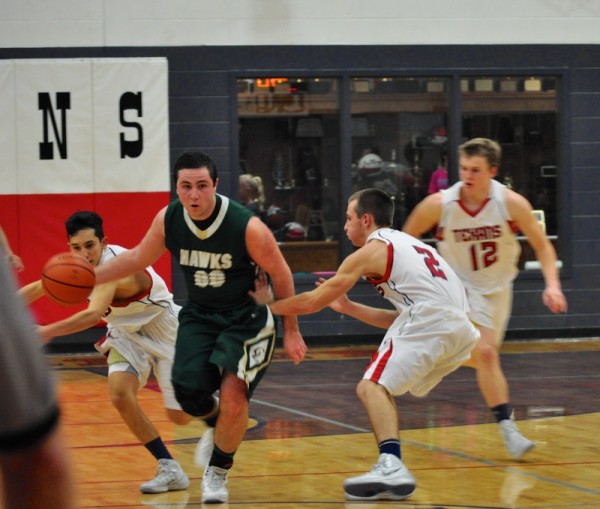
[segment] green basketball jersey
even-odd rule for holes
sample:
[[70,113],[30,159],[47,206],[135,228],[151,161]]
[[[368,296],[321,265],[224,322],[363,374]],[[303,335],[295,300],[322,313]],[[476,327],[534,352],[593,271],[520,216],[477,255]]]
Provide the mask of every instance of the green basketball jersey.
[[220,207],[213,221],[204,231],[191,219],[178,199],[168,206],[165,217],[165,242],[168,249],[179,263],[185,279],[188,293],[188,302],[207,310],[224,311],[255,303],[247,292],[254,288],[256,268],[246,249],[245,234],[248,222],[253,215],[246,207],[219,194],[216,207]]

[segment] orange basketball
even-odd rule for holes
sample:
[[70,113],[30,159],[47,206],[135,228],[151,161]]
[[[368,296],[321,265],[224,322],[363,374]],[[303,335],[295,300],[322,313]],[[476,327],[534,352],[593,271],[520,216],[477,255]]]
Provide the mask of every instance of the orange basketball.
[[41,278],[43,290],[49,299],[58,304],[66,306],[76,305],[85,301],[90,294],[95,284],[95,271],[92,265],[84,257],[67,252],[64,252],[56,255],[50,258],[46,263],[43,269]]

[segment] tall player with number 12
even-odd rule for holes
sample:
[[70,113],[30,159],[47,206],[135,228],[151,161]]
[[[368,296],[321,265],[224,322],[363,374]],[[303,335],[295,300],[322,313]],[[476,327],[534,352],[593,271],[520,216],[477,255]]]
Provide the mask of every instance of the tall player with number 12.
[[481,332],[481,338],[467,366],[475,368],[479,388],[498,425],[508,451],[514,458],[519,459],[534,447],[534,443],[523,436],[511,418],[513,413],[509,401],[509,387],[501,366],[499,351],[510,316],[512,304],[512,283],[518,273],[520,247],[515,233],[520,230],[526,237],[540,263],[546,286],[543,295],[543,302],[553,313],[566,312],[567,303],[562,291],[556,263],[555,249],[532,214],[532,206],[526,198],[495,180],[500,167],[502,150],[499,144],[488,138],[475,138],[462,144],[459,148],[460,181],[449,188],[429,196],[417,205],[405,223],[402,231],[418,237],[437,226],[438,249],[457,273],[466,288],[471,310],[470,317]]
[[[447,375],[466,361],[479,338],[479,334],[467,317],[467,302],[464,288],[454,272],[432,247],[406,234],[391,228],[394,206],[390,196],[378,189],[366,189],[353,194],[349,199],[346,216],[345,231],[349,239],[358,249],[344,260],[333,278],[319,281],[317,288],[288,299],[278,300],[269,305],[273,313],[287,315],[314,313],[327,306],[376,327],[388,329],[357,387],[357,393],[368,414],[379,449],[379,460],[369,473],[347,479],[344,484],[345,497],[351,500],[408,499],[415,490],[416,481],[401,460],[398,414],[394,397],[409,392],[422,398]],[[380,294],[393,305],[393,309],[374,308],[351,301],[346,294],[362,276],[372,283]]]

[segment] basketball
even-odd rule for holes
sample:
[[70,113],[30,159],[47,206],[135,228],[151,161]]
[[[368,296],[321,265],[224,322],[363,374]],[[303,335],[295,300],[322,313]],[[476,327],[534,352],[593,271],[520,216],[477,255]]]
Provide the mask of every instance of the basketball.
[[90,294],[95,284],[96,277],[94,269],[91,263],[81,256],[68,252],[64,252],[56,255],[50,258],[46,263],[43,269],[41,278],[43,290],[50,300],[60,305],[67,306],[77,305],[85,301]]

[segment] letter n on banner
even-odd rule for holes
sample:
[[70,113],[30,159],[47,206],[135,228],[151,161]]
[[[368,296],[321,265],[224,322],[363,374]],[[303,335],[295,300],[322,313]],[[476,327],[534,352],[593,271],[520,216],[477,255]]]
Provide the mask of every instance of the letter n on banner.
[[[77,210],[94,210],[103,217],[105,233],[110,243],[131,247],[141,239],[156,212],[169,201],[170,185],[169,174],[167,60],[163,58],[139,59],[97,59],[17,60],[0,62],[0,113],[5,121],[1,125],[0,148],[7,164],[0,167],[0,212],[12,246],[24,260],[27,270],[19,275],[23,284],[38,278],[43,264],[54,253],[68,249],[64,221]],[[54,304],[44,303],[36,310],[40,324],[72,312],[59,309]],[[164,257],[154,266],[169,284],[171,278],[170,259]]]

